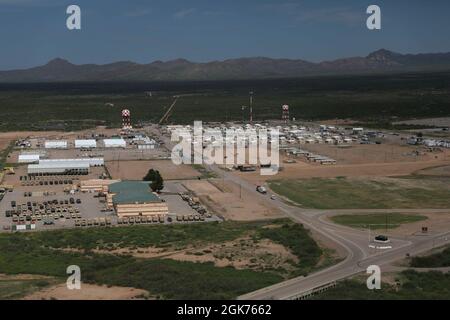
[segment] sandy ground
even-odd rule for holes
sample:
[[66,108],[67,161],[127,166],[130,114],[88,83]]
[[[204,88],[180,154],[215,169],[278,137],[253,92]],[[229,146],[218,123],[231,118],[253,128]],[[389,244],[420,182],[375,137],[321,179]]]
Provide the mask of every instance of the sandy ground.
[[262,219],[270,219],[283,216],[278,209],[271,205],[265,203],[261,203],[254,195],[240,188],[240,186],[228,181],[223,181],[219,179],[208,181],[204,180],[188,181],[184,181],[183,184],[186,188],[196,194],[200,199],[200,201],[216,213],[223,216],[226,219],[242,221],[246,221]]
[[397,228],[388,231],[388,233],[397,236],[407,236],[422,233],[422,227],[428,227],[428,234],[432,234],[441,233],[450,230],[450,210],[446,213],[429,213],[425,212],[421,214],[429,219],[413,223],[404,224]]
[[356,165],[315,165],[302,162],[298,162],[293,164],[283,164],[283,170],[272,176],[261,176],[258,171],[254,172],[235,172],[240,176],[256,185],[261,184],[268,180],[287,179],[298,179],[319,177],[320,178],[330,178],[342,176],[350,177],[365,176],[369,177],[392,176],[400,176],[407,175],[426,168],[438,166],[450,165],[450,160],[438,161],[431,161],[418,161],[408,162],[386,163],[354,164]]
[[41,290],[24,297],[24,300],[47,300],[51,299],[64,300],[127,300],[135,298],[141,295],[147,295],[148,291],[132,288],[111,286],[111,287],[87,284],[81,283],[81,290],[69,290],[65,283],[64,283]]
[[171,160],[149,160],[147,161],[109,161],[105,163],[113,179],[132,180],[141,180],[151,168],[160,171],[162,177],[166,180],[191,179],[200,176],[200,173],[191,166],[187,165],[174,165]]

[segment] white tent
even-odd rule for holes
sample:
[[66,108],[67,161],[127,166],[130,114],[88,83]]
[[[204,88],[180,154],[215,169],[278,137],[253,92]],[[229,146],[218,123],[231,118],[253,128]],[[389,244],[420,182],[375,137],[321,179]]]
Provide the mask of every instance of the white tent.
[[125,148],[126,146],[126,142],[124,139],[118,138],[120,139],[105,139],[103,140],[105,148]]
[[67,147],[67,141],[59,140],[55,141],[46,141],[45,144],[45,148],[50,149],[66,149]]
[[96,148],[97,146],[96,140],[92,139],[88,140],[75,140],[75,148]]

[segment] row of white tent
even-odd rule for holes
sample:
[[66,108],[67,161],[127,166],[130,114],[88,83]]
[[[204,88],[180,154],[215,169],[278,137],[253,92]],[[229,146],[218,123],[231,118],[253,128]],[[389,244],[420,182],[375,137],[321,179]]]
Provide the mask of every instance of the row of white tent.
[[425,145],[428,147],[439,147],[450,148],[450,141],[441,140],[429,139],[428,139],[423,141],[424,145]]
[[[126,141],[120,137],[115,139],[103,139],[103,143],[105,148],[126,148]],[[68,149],[68,142],[64,140],[56,140],[54,141],[45,141],[44,145],[46,149]],[[75,140],[74,144],[76,148],[97,148],[97,141],[93,139],[88,139],[86,140]]]

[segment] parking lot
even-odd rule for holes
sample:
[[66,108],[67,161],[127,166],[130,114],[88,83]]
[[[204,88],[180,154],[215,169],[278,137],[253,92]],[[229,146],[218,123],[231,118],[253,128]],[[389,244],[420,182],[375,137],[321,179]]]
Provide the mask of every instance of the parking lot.
[[18,224],[23,225],[30,225],[29,229],[46,229],[75,227],[75,220],[112,217],[114,212],[105,210],[106,207],[102,198],[98,198],[92,193],[84,193],[78,192],[71,194],[60,191],[52,191],[45,193],[40,193],[37,197],[35,192],[27,191],[28,187],[22,187],[6,193],[4,198],[0,203],[0,226],[3,231],[11,230],[12,225]]

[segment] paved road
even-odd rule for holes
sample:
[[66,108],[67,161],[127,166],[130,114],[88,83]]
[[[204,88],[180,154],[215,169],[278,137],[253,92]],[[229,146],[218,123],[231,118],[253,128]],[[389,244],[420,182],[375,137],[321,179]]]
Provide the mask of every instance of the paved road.
[[[423,209],[419,210],[377,210],[369,209],[337,210],[321,210],[303,209],[289,204],[280,198],[273,200],[267,195],[263,195],[256,192],[256,186],[234,174],[223,170],[214,165],[208,165],[208,169],[215,172],[223,179],[241,185],[243,189],[257,196],[263,201],[267,201],[276,206],[289,217],[321,235],[341,247],[347,254],[345,259],[339,263],[330,267],[303,277],[294,278],[238,297],[238,299],[255,299],[259,300],[274,299],[290,299],[295,295],[335,281],[343,279],[364,271],[370,265],[379,265],[383,273],[383,266],[387,266],[394,261],[404,258],[407,254],[415,255],[433,248],[450,242],[450,231],[438,234],[420,235],[407,237],[402,239],[396,238],[391,238],[390,249],[374,249],[369,247],[370,241],[368,232],[354,229],[334,224],[325,217],[333,214],[373,212],[404,212],[408,213],[415,212],[450,212],[450,210]],[[171,148],[172,144],[168,138],[160,135],[161,139],[166,143],[166,147]],[[158,134],[159,130],[152,131]]]

